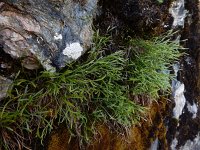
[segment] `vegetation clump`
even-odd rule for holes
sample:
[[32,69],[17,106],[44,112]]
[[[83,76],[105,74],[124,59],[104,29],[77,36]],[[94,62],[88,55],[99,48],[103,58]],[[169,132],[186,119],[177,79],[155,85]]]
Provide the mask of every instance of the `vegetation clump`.
[[128,128],[138,122],[142,117],[145,109],[142,105],[131,99],[131,95],[147,95],[152,98],[158,98],[160,90],[167,91],[170,89],[170,80],[172,76],[166,72],[172,62],[176,60],[180,56],[178,43],[174,41],[170,41],[168,36],[164,37],[156,38],[152,40],[144,40],[138,39],[130,40],[129,44],[129,48],[125,47],[109,55],[104,54],[106,46],[110,39],[107,37],[100,37],[97,31],[95,38],[93,47],[84,60],[81,60],[70,65],[60,72],[54,73],[45,71],[40,73],[37,77],[30,77],[26,79],[20,78],[20,74],[18,74],[8,98],[1,102],[0,109],[0,147],[6,149],[15,149],[21,147],[28,148],[26,143],[34,137],[40,138],[41,142],[51,130],[61,123],[65,124],[72,136],[76,136],[88,143],[90,135],[95,132],[95,124],[98,122],[106,123],[116,128]]
[[167,35],[157,38],[152,39],[151,41],[147,40],[138,39],[134,39],[130,41],[131,59],[129,59],[128,68],[130,76],[129,81],[133,82],[132,83],[131,86],[131,91],[132,91],[134,95],[145,95],[151,98],[151,99],[158,98],[159,96],[159,91],[169,91],[171,86],[170,81],[173,77],[173,76],[170,72],[169,68],[171,67],[172,62],[176,61],[181,55],[179,51],[180,47],[178,41],[170,41],[170,37],[172,33],[168,34],[170,35]]

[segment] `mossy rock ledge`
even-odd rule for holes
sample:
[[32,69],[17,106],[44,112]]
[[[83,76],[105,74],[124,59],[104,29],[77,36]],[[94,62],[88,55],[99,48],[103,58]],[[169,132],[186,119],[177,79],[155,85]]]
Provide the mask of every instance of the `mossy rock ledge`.
[[[84,150],[187,150],[187,148],[200,149],[200,143],[196,142],[200,139],[200,112],[198,106],[200,102],[200,41],[200,4],[199,0],[93,0],[0,0],[0,104],[0,150],[6,149]],[[163,56],[164,50],[160,54],[160,62],[164,61],[164,65],[158,65],[153,61],[144,61],[150,58],[145,53],[146,48],[151,50],[151,44],[160,45],[161,49],[165,47],[157,41],[162,34],[168,36],[168,32],[173,34],[161,40],[164,44],[172,45],[176,50],[180,48],[175,39],[180,34],[181,45],[188,48],[186,57],[177,51],[171,55],[172,61],[165,63]],[[186,104],[179,119],[173,118],[173,110],[175,103],[170,88],[171,80],[174,80],[172,63],[179,62],[180,68],[176,78],[185,85],[185,92]],[[173,27],[173,17],[169,12],[172,2],[182,2],[187,10],[184,27]],[[131,76],[135,75],[131,69],[142,75],[140,79],[148,83],[157,78],[156,74],[161,74],[160,78],[168,80],[161,85],[155,84],[153,88],[143,87],[137,91],[132,88],[143,85]],[[152,54],[154,59],[158,51],[154,50]],[[153,77],[145,76],[147,72],[151,72]],[[136,40],[141,41],[140,45],[134,44]],[[180,32],[171,32],[172,27],[173,29]],[[174,46],[171,41],[176,41]],[[153,92],[154,97],[150,97]],[[24,129],[19,129],[22,125]],[[156,67],[152,66],[154,62]],[[41,113],[44,117],[40,117]],[[145,71],[140,68],[145,68]]]

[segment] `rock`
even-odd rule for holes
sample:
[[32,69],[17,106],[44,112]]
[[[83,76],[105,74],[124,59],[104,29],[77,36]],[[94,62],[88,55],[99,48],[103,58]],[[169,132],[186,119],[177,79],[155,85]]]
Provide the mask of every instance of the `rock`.
[[22,62],[24,66],[29,69],[34,69],[38,68],[38,65],[36,59],[41,63],[43,67],[47,70],[55,71],[55,69],[59,69],[65,66],[66,64],[79,58],[91,44],[92,36],[92,30],[91,26],[93,17],[95,13],[97,5],[97,0],[83,0],[79,1],[73,0],[61,0],[57,1],[53,0],[17,0],[19,1],[11,0],[3,0],[0,4],[0,29],[0,45],[2,45],[5,52],[9,54],[14,58],[19,59],[25,59],[25,65],[23,60]]
[[193,119],[197,117],[198,108],[197,104],[193,103],[192,106],[188,101],[187,103],[187,107],[188,111],[192,114],[192,117]]
[[165,4],[161,4],[157,1],[153,0],[114,0],[110,1],[102,0],[103,13],[105,14],[103,19],[103,21],[105,17],[111,18],[110,20],[110,24],[114,24],[115,27],[118,27],[126,32],[129,31],[133,32],[141,36],[141,34],[145,32],[149,33],[156,29],[157,28],[162,29],[168,17],[168,6],[170,2],[168,1],[167,0]]
[[159,145],[158,147],[159,141],[157,137],[155,141],[152,142],[154,143],[151,143],[151,148],[150,146],[149,150],[158,150]]
[[183,112],[184,107],[186,103],[186,99],[184,95],[184,92],[185,88],[184,84],[179,81],[177,81],[175,85],[175,90],[171,92],[173,92],[173,93],[175,104],[175,108],[174,106],[173,112],[174,118],[179,119],[179,118]]
[[175,138],[174,138],[170,146],[171,150],[176,150],[176,146],[178,145],[178,140]]
[[184,24],[185,18],[188,12],[189,11],[185,10],[185,0],[177,0],[173,2],[169,10],[170,13],[174,19],[173,24],[174,29],[176,27],[184,27]]
[[12,81],[11,80],[4,77],[0,76],[0,100],[1,100],[7,96],[7,91],[8,91],[10,86],[12,83]]
[[200,136],[199,133],[193,141],[189,140],[185,143],[185,145],[180,147],[179,150],[199,150],[200,148]]
[[37,59],[33,57],[27,57],[23,59],[21,63],[23,67],[24,67],[30,70],[39,69],[40,65]]

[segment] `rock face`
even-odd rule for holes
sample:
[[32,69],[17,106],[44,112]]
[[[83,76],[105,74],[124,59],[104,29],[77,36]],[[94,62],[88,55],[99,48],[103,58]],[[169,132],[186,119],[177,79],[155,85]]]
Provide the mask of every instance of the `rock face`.
[[58,69],[64,67],[68,63],[79,58],[90,45],[91,40],[92,36],[92,31],[91,27],[93,16],[94,16],[97,4],[97,0],[82,0],[78,1],[74,0],[28,0],[1,0],[0,5],[0,45],[3,46],[4,51],[9,54],[14,58],[21,59],[22,61],[22,65],[29,69],[35,69],[39,67],[38,61],[45,69],[53,71],[57,68]]
[[[183,6],[185,3],[185,8],[188,12],[187,16],[185,19],[185,21],[181,39],[189,39],[183,45],[189,49],[185,52],[189,55],[184,57],[180,65],[181,69],[178,74],[180,80],[185,86],[184,94],[185,96],[185,102],[186,102],[181,115],[180,114],[179,120],[166,120],[168,128],[167,135],[168,144],[172,150],[190,150],[188,149],[195,150],[200,149],[199,137],[200,125],[199,126],[200,118],[200,114],[199,107],[200,99],[199,95],[200,91],[199,65],[200,55],[199,57],[200,47],[200,43],[199,39],[200,35],[199,28],[200,28],[200,24],[199,20],[200,12],[199,0],[189,1],[190,0],[181,1],[183,0],[178,0],[174,2],[176,7],[181,10],[178,14],[180,15],[179,18],[174,19],[174,23],[178,26],[183,25],[182,19],[184,18],[183,10]],[[180,2],[183,2],[181,7]]]
[[9,87],[12,83],[12,81],[4,77],[0,76],[0,100],[6,97],[7,94],[6,94],[9,88]]
[[[0,0],[0,53],[1,49],[12,57],[12,60],[19,59],[24,67],[31,69],[37,69],[41,63],[45,69],[54,71],[63,67],[68,63],[79,58],[90,45],[92,34],[91,24],[98,0]],[[178,77],[181,81],[174,93],[174,99],[179,98],[183,100],[178,110],[173,112],[174,105],[169,101],[154,103],[150,107],[147,121],[144,121],[138,126],[131,128],[125,140],[123,139],[114,132],[110,131],[105,125],[100,125],[98,128],[99,137],[86,146],[85,149],[92,150],[102,149],[113,150],[129,150],[164,149],[180,150],[195,149],[200,149],[200,124],[200,112],[199,108],[200,100],[200,41],[199,43],[200,31],[199,11],[200,9],[199,0],[189,1],[191,0],[177,0],[173,8],[183,8],[185,3],[189,14],[186,18],[186,9],[179,9],[180,11],[170,11],[171,15],[175,18],[172,27],[185,25],[183,31],[183,39],[188,39],[185,47],[189,47],[188,53],[191,59],[183,61],[182,71],[178,73]],[[164,21],[167,20],[168,10],[167,6],[170,1],[165,0],[164,4],[159,4],[157,0],[101,0],[103,9],[102,20],[98,22],[107,25],[116,26],[117,30],[134,30],[135,34],[139,34],[154,30],[159,31],[160,27],[166,25]],[[60,128],[55,132],[50,135],[46,149],[52,150],[79,149],[78,139],[74,138],[69,142],[69,134],[66,129]],[[12,81],[4,77],[0,76],[0,100],[6,96],[6,93]],[[8,57],[3,57],[1,52],[0,59],[0,74],[7,68],[13,68],[12,64],[6,61]],[[180,13],[182,17],[176,19],[175,16]],[[186,23],[180,21],[185,18]],[[185,96],[183,99],[183,91]],[[172,115],[173,113],[179,115]]]
[[[200,150],[200,110],[199,111],[200,97],[200,45],[200,7],[199,0],[189,1],[191,0],[176,0],[172,5],[170,12],[174,20],[170,27],[182,28],[182,32],[181,39],[188,39],[183,46],[188,48],[187,52],[189,56],[184,57],[180,63],[181,71],[176,72],[177,78],[176,85],[172,96],[175,101],[174,103],[168,101],[168,102],[164,107],[160,104],[156,107],[151,106],[150,119],[146,122],[142,123],[140,127],[131,129],[130,137],[125,138],[130,143],[125,143],[122,139],[119,140],[115,133],[111,134],[105,127],[98,130],[101,138],[98,139],[90,145],[85,148],[89,150],[94,149],[104,150],[102,149],[112,150],[110,149],[123,150],[127,149],[134,150],[144,150],[149,149],[156,150],[160,149],[165,150],[171,149],[172,150]],[[146,0],[137,1],[131,0],[114,0],[115,5],[113,5],[113,1],[107,2],[109,1],[103,0],[104,4],[107,3],[106,9],[110,9],[107,12],[108,18],[106,18],[109,23],[116,23],[121,21],[122,25],[125,22],[132,24],[137,30],[139,26],[137,18],[142,18],[141,27],[146,27],[145,14],[149,13],[140,13],[144,10],[137,8],[143,8],[140,4]],[[74,139],[67,145],[63,148],[62,139],[67,139],[69,135],[63,132],[63,134],[54,134],[50,140],[49,150],[57,148],[57,149],[79,149]],[[153,27],[154,23],[150,22],[149,27]],[[150,12],[155,8],[151,7]],[[149,0],[149,5],[153,2]],[[151,119],[153,121],[148,125]],[[162,16],[162,14],[158,14],[158,16]],[[156,22],[156,20],[152,20]]]
[[[156,140],[161,150],[166,150],[167,148],[166,133],[166,129],[164,125],[164,121],[162,118],[167,115],[166,114],[166,106],[168,102],[164,100],[160,103],[153,103],[150,108],[148,114],[149,119],[146,121],[141,122],[141,124],[130,128],[125,135],[120,136],[122,135],[116,133],[116,132],[111,131],[105,124],[101,124],[97,125],[97,132],[98,130],[96,137],[87,145],[79,145],[78,141],[79,139],[71,137],[71,139],[68,130],[67,129],[62,127],[55,132],[52,132],[48,142],[48,146],[47,149],[50,150],[106,150],[148,150],[150,146],[152,141],[157,138],[157,140]],[[159,147],[155,146],[156,144],[150,148],[152,148]],[[82,147],[80,149],[80,146],[84,146]],[[157,150],[155,149],[150,149],[153,150]]]
[[118,32],[123,31],[129,34],[130,36],[130,33],[136,34],[141,37],[144,34],[149,34],[154,31],[158,32],[163,28],[169,28],[169,24],[164,23],[168,23],[169,15],[168,10],[170,3],[170,1],[165,1],[164,3],[160,3],[156,0],[114,0],[110,1],[106,0],[100,0],[100,4],[101,4],[103,9],[102,22],[101,24],[106,24],[106,27],[109,21],[109,26],[113,26],[119,30]]

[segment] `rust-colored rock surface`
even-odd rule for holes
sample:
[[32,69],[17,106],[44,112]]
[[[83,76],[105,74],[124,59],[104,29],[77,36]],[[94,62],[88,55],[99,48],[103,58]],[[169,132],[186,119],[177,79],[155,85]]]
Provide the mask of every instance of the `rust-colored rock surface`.
[[49,150],[78,150],[82,149],[91,150],[146,150],[151,147],[151,142],[153,142],[157,137],[163,146],[162,148],[163,150],[167,149],[166,133],[166,129],[164,124],[164,120],[162,119],[164,115],[166,116],[168,112],[166,112],[167,102],[168,101],[164,99],[162,103],[153,103],[149,108],[149,112],[147,117],[146,118],[147,120],[141,122],[141,124],[133,127],[129,130],[128,130],[126,135],[120,135],[114,131],[110,129],[105,125],[99,125],[97,128],[97,133],[98,133],[88,145],[82,145],[81,148],[79,147],[78,140],[73,138],[70,141],[70,137],[69,134],[66,129],[61,129],[52,134],[49,140],[48,149]]

